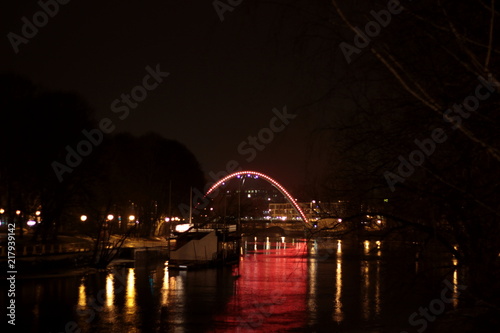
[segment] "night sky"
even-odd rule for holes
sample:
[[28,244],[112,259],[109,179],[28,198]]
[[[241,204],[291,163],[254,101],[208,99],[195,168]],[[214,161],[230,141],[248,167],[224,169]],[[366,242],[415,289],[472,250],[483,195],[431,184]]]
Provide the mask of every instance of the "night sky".
[[[23,24],[21,19],[24,15],[30,20],[42,7],[35,1],[12,1],[5,5],[2,15],[1,71],[9,70],[32,79],[36,84],[51,90],[72,91],[82,96],[95,111],[97,119],[109,117],[117,124],[116,132],[127,131],[139,136],[152,130],[167,138],[180,141],[195,154],[205,174],[224,170],[227,162],[234,159],[244,168],[265,172],[293,187],[301,185],[308,180],[305,172],[314,161],[308,142],[311,131],[318,121],[306,106],[321,94],[321,88],[307,75],[295,50],[297,38],[300,34],[301,14],[290,14],[285,6],[272,4],[243,2],[232,11],[224,12],[224,22],[220,21],[211,1],[73,1],[59,7],[58,13],[48,21],[28,43],[19,45],[19,51],[16,55],[7,36],[10,31],[20,35]],[[262,150],[252,162],[245,162],[249,155],[239,155],[237,148],[240,143],[269,125],[273,107],[282,110],[286,104],[288,112],[299,115]],[[132,88],[140,84],[147,73],[146,66],[157,66],[171,74],[155,89],[122,121],[111,110],[111,103],[123,93],[129,94]]]

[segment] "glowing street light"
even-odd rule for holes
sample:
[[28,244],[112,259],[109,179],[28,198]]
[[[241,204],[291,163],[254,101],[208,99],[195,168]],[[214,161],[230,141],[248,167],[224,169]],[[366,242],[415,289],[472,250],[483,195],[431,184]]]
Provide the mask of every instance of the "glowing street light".
[[107,215],[107,220],[110,221],[114,219],[114,215],[110,214]]
[[35,213],[36,216],[40,216],[41,213],[38,209]]
[[135,216],[134,215],[130,215],[128,218],[130,222],[134,221],[135,220]]
[[4,214],[5,211],[2,207],[0,210],[0,214]]
[[21,213],[21,211],[20,210],[16,210],[16,215],[20,215]]
[[86,221],[88,217],[85,215],[81,215],[80,219],[83,223],[84,222]]

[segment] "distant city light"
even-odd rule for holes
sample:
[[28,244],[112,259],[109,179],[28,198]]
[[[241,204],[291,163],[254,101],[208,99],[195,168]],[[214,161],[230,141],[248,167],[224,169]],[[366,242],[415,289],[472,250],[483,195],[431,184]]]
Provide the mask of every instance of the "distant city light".
[[35,212],[36,217],[37,216],[40,216],[41,212],[39,210]]
[[30,220],[28,222],[27,220],[27,225],[30,227],[34,226],[35,224],[36,226],[36,221]]
[[16,215],[20,215],[21,213],[21,211],[20,210],[16,210]]
[[0,210],[0,214],[4,214],[5,210],[3,208],[1,209]]
[[85,215],[81,215],[80,219],[83,223],[84,222],[87,220],[87,216]]
[[114,215],[110,214],[107,215],[107,220],[111,221],[112,220],[114,219]]
[[165,217],[164,221],[165,219],[165,222],[169,222],[170,220],[170,218],[169,217]]
[[128,217],[129,221],[133,222],[131,221],[134,221],[136,219],[135,216],[136,215],[131,215]]

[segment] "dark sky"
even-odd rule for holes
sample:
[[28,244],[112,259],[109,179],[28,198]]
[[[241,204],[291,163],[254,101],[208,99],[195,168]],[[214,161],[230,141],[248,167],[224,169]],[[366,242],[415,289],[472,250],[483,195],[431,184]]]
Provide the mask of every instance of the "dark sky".
[[[10,32],[21,34],[23,15],[31,21],[34,14],[42,9],[36,1],[9,1],[2,12],[1,28],[3,36],[1,70],[10,70],[24,75],[48,89],[78,92],[95,109],[97,118],[109,117],[117,123],[117,131],[128,131],[139,135],[152,130],[184,144],[196,155],[205,173],[224,170],[228,160],[235,159],[245,168],[265,172],[292,187],[305,181],[304,170],[310,161],[307,155],[308,136],[315,121],[310,112],[300,106],[307,104],[318,90],[304,72],[294,50],[300,29],[301,13],[291,20],[283,6],[244,1],[231,12],[224,13],[224,22],[220,21],[211,1],[71,1],[65,5],[60,5],[59,12],[26,43],[19,46],[19,53],[15,54],[6,35]],[[159,87],[149,93],[147,98],[122,122],[110,109],[111,102],[142,82],[148,65],[154,68],[157,64],[170,75]],[[300,114],[250,163],[245,163],[245,156],[238,154],[237,148],[240,143],[269,125],[273,108],[282,109],[286,104],[289,113]]]

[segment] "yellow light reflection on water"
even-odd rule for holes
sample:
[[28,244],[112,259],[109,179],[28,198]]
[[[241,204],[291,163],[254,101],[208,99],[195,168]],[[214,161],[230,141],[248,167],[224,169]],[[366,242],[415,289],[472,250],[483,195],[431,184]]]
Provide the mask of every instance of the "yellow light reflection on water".
[[[341,323],[344,318],[342,301],[341,297],[342,293],[342,259],[337,257],[336,268],[336,279],[335,300],[335,304],[334,309],[333,320],[337,323]],[[339,250],[341,248],[341,244],[339,240],[338,245],[338,253],[340,253]]]
[[87,305],[86,298],[86,291],[84,283],[84,279],[82,277],[79,287],[78,306],[80,307],[84,307]]
[[[453,299],[452,303],[454,308],[457,308],[458,304],[458,271],[456,267],[455,268],[453,272]],[[452,261],[454,266],[456,266],[458,264],[458,260],[455,258],[453,258]]]
[[370,289],[369,263],[366,261],[362,261],[361,273],[363,281],[361,297],[362,297],[361,304],[362,302],[362,306],[363,318],[364,320],[368,320],[370,316],[369,287]]
[[337,254],[341,254],[342,252],[342,242],[343,241],[339,240],[337,242]]
[[126,307],[128,311],[126,312],[135,312],[135,293],[136,295],[135,286],[135,272],[134,268],[129,268],[128,276],[127,276],[126,297]]
[[164,269],[163,284],[161,292],[162,296],[162,300],[161,302],[162,306],[166,306],[168,305],[169,287],[169,275],[168,266],[166,265]]
[[114,303],[114,291],[113,278],[113,274],[111,273],[109,273],[106,278],[106,306],[111,310],[113,309]]
[[369,254],[370,248],[370,242],[369,240],[365,240],[364,243],[364,254],[367,255]]
[[[316,294],[317,284],[316,286],[317,278],[317,266],[318,264],[316,258],[309,258],[308,263],[309,263],[308,272],[309,286],[308,308],[308,312],[316,314],[318,310],[316,300]],[[314,318],[316,316],[310,316],[309,318],[310,324],[313,324]]]

